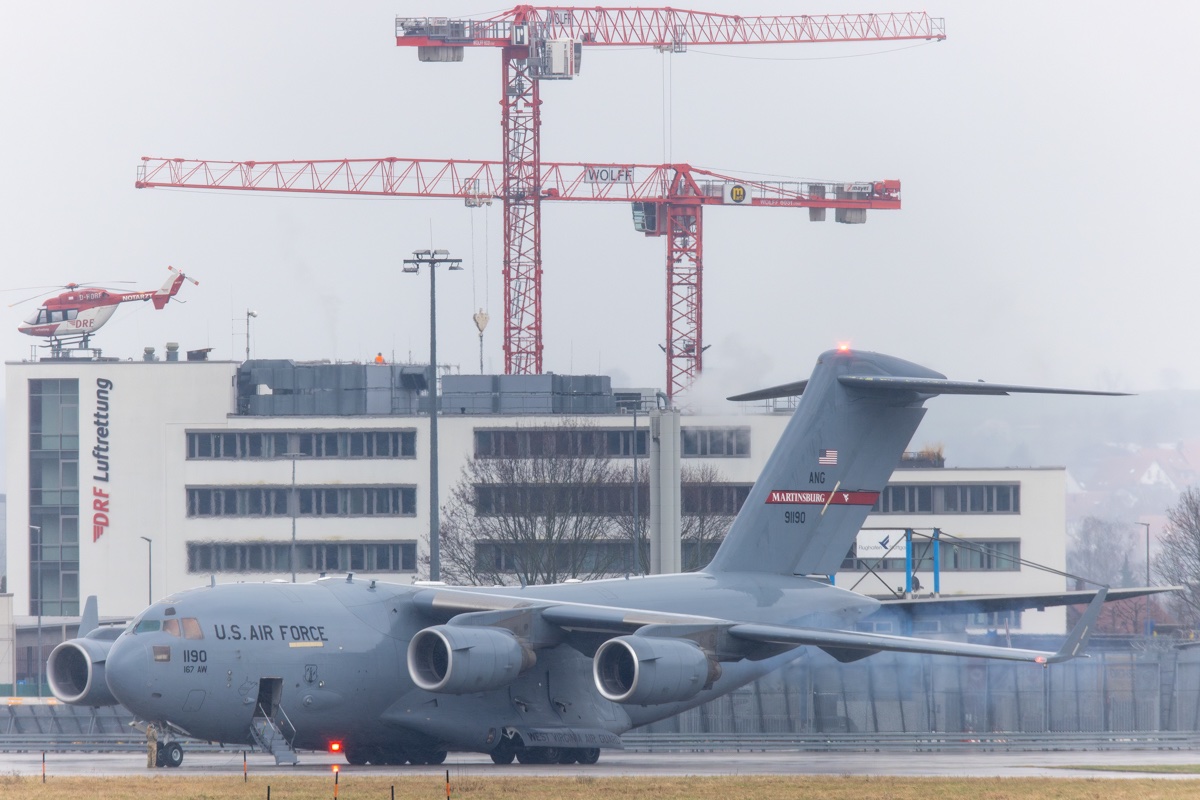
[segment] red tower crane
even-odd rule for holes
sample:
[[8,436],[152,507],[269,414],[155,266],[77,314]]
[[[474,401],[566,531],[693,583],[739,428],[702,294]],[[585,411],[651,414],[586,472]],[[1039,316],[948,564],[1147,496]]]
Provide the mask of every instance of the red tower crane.
[[[539,82],[548,79],[571,79],[578,74],[584,46],[647,46],[670,52],[684,52],[691,46],[945,39],[944,21],[922,12],[867,14],[745,17],[666,8],[605,8],[537,7],[522,5],[487,19],[396,18],[396,45],[417,47],[420,61],[460,62],[467,47],[500,48],[502,66],[502,139],[503,169],[500,195],[504,205],[504,345],[506,372],[524,374],[542,371],[541,256],[540,202],[548,197],[541,182]],[[667,392],[687,386],[701,370],[702,207],[679,185],[679,201],[662,204],[662,229],[652,233],[667,236],[668,321],[667,326]]]
[[[901,184],[896,180],[848,183],[762,181],[715,173],[685,164],[648,165],[624,164],[540,163],[536,181],[539,201],[632,202],[635,228],[647,235],[669,235],[668,278],[671,287],[667,316],[667,391],[672,395],[689,385],[699,371],[703,349],[701,331],[701,210],[705,205],[808,208],[811,221],[824,220],[827,208],[833,208],[838,222],[865,222],[866,209],[899,209]],[[469,206],[507,197],[506,162],[391,158],[320,161],[237,162],[143,157],[136,184],[137,188],[179,188],[463,199]],[[506,284],[506,314],[512,296]],[[519,283],[513,289],[524,292],[528,288]],[[540,290],[536,296],[540,313]]]

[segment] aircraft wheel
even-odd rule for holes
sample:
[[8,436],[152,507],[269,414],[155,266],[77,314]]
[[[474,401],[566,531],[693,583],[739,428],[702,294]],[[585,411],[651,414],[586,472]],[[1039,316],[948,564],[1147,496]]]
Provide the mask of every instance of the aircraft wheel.
[[542,759],[541,748],[525,748],[517,751],[516,758],[519,763],[527,765],[546,763]]
[[380,760],[375,763],[390,765],[403,765],[410,760],[410,756],[403,748],[397,747],[391,748],[379,748],[380,754]]
[[577,759],[578,763],[586,765],[596,764],[600,756],[600,748],[582,748],[577,751]]
[[440,765],[444,762],[448,754],[446,750],[430,749],[423,749],[410,751],[409,756],[409,762],[415,765]]
[[347,762],[352,765],[364,765],[368,762],[369,758],[368,754],[369,748],[365,746],[353,745],[346,745],[344,748],[344,755]]
[[578,759],[580,750],[573,748],[562,748],[559,757],[556,762],[557,764],[567,765],[575,763]]
[[174,768],[179,767],[183,761],[183,747],[177,742],[169,742],[160,749],[161,759],[164,766]]
[[507,765],[512,763],[516,756],[515,750],[498,747],[490,753],[491,760],[497,765]]

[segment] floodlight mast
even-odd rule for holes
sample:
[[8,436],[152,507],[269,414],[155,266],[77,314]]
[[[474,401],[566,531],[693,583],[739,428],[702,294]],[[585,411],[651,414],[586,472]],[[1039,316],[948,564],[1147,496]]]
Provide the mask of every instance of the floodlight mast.
[[429,545],[430,549],[430,581],[440,581],[440,507],[438,473],[438,415],[439,395],[437,383],[436,318],[436,268],[443,265],[452,271],[462,271],[462,259],[449,258],[449,251],[442,249],[423,249],[413,251],[413,258],[404,260],[402,272],[412,274],[419,273],[421,266],[427,266],[430,277],[430,358],[428,386],[430,429],[429,439],[430,449]]

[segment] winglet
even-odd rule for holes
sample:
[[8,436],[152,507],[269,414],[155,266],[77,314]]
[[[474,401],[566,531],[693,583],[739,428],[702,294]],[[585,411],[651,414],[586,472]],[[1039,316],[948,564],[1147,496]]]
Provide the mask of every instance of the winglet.
[[1090,633],[1101,611],[1108,592],[1108,587],[1102,587],[1093,599],[1059,651],[1054,655],[1047,659],[1045,663],[1056,663],[1077,657],[1082,649],[1086,646]]
[[87,597],[85,603],[79,626],[77,636],[80,638],[84,637],[99,626],[97,595],[92,595]]

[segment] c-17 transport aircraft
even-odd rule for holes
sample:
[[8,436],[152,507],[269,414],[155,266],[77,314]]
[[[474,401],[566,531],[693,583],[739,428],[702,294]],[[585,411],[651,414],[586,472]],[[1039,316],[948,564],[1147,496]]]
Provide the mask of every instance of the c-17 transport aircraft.
[[217,585],[177,592],[144,610],[124,630],[100,628],[56,647],[48,660],[48,679],[59,701],[92,706],[120,703],[146,723],[168,732],[160,739],[163,763],[177,767],[182,759],[181,737],[258,746],[292,762],[297,749],[342,751],[351,764],[441,763],[449,750],[489,753],[496,763],[594,763],[603,748],[620,748],[620,733],[717,698],[792,661],[801,646],[815,646],[844,662],[886,651],[980,657],[1049,664],[1079,655],[1108,590],[978,600],[1005,608],[1091,603],[1058,652],[1044,652],[856,631],[855,623],[880,609],[882,602],[829,584],[922,418],[924,401],[939,394],[1104,393],[951,381],[932,370],[886,355],[840,349],[821,354],[809,380],[732,399],[803,394],[796,412],[711,563],[699,572],[525,587],[475,588],[395,584],[348,575],[309,582]]

